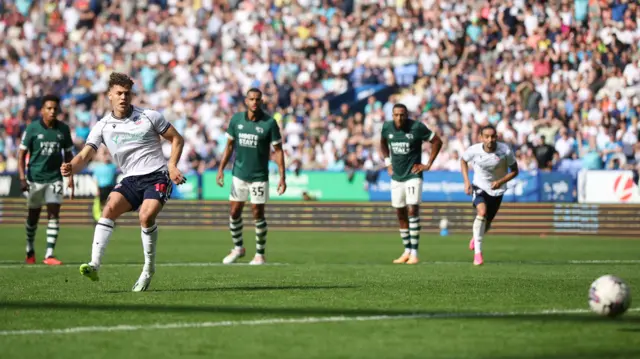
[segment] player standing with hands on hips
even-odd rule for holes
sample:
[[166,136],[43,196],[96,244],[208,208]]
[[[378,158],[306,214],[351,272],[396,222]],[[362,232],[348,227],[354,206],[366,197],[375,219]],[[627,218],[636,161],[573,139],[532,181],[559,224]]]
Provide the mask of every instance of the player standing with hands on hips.
[[217,183],[221,188],[224,184],[224,169],[228,163],[235,148],[236,153],[232,173],[233,174],[230,198],[230,221],[229,226],[234,246],[230,253],[223,260],[223,264],[230,264],[245,256],[245,249],[243,243],[243,225],[242,212],[246,201],[251,197],[252,210],[255,223],[256,253],[250,265],[260,265],[265,263],[265,251],[268,228],[265,216],[265,205],[269,197],[269,187],[268,182],[269,176],[268,165],[271,154],[271,145],[274,149],[275,161],[278,167],[280,178],[277,190],[281,196],[286,190],[284,155],[280,130],[276,121],[262,110],[262,92],[256,88],[252,88],[247,93],[245,100],[247,111],[235,113],[230,120],[226,134],[228,141],[224,150],[217,176]]
[[[474,251],[474,265],[483,265],[482,246],[483,236],[490,228],[492,222],[498,211],[507,188],[506,184],[517,176],[519,172],[516,159],[510,147],[504,143],[497,143],[497,131],[492,125],[484,126],[480,131],[481,143],[470,146],[464,153],[461,159],[461,171],[463,176],[466,195],[473,195],[473,204],[477,212],[473,225],[473,236],[468,247]],[[473,162],[474,173],[473,184],[469,180],[468,162]]]
[[[419,263],[418,254],[420,231],[419,203],[421,203],[422,193],[423,172],[428,171],[437,157],[442,146],[442,140],[421,122],[408,119],[408,111],[406,106],[402,104],[395,104],[392,110],[393,121],[383,123],[380,145],[388,172],[391,176],[391,193],[392,205],[396,210],[400,228],[400,233],[405,249],[402,255],[392,262],[398,264],[415,264]],[[427,141],[432,143],[429,161],[426,165],[421,164],[422,154],[422,144]]]
[[[61,168],[62,176],[68,176],[81,172],[92,158],[101,144],[105,144],[124,176],[111,192],[95,229],[91,261],[80,266],[80,273],[94,281],[99,280],[98,273],[105,250],[111,237],[116,219],[126,212],[138,209],[141,228],[141,235],[145,260],[142,273],[132,289],[136,292],[147,290],[155,271],[155,258],[158,233],[156,218],[171,194],[172,182],[179,185],[186,181],[177,167],[184,145],[184,139],[168,121],[157,111],[131,106],[133,82],[129,76],[119,73],[111,73],[108,86],[108,96],[112,106],[112,112],[100,120],[91,131],[81,152],[69,163],[64,163]],[[171,155],[168,164],[162,152],[160,136],[172,143]]]
[[[54,256],[54,251],[57,241],[59,230],[59,216],[61,204],[63,200],[63,185],[60,166],[63,162],[62,152],[64,152],[64,161],[70,161],[73,156],[72,151],[73,145],[69,128],[67,124],[57,120],[59,109],[60,99],[53,95],[47,95],[42,98],[41,120],[32,122],[23,133],[18,156],[18,169],[22,192],[27,192],[27,202],[28,214],[25,226],[27,243],[26,248],[26,264],[35,264],[35,252],[34,243],[37,226],[43,204],[46,204],[48,217],[47,236],[47,249],[43,263],[49,265],[62,265],[61,261]],[[68,182],[71,189],[71,198],[73,198],[73,178]],[[28,152],[30,156],[27,172],[26,157]]]

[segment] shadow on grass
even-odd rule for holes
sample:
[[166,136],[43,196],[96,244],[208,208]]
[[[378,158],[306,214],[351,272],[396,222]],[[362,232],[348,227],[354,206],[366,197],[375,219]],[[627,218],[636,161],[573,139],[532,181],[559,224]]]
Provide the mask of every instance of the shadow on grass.
[[[235,314],[239,315],[258,314],[265,316],[305,317],[325,317],[332,316],[363,317],[358,320],[391,319],[412,319],[419,320],[430,319],[447,320],[462,319],[503,320],[554,322],[595,323],[606,325],[640,325],[640,316],[624,316],[614,319],[602,317],[588,313],[504,313],[482,312],[468,312],[457,310],[446,310],[428,311],[376,309],[341,308],[285,307],[233,306],[187,305],[115,303],[50,302],[4,301],[0,303],[0,309],[46,310],[69,311],[85,311],[90,312],[101,311],[167,313],[186,313]],[[640,330],[640,328],[624,328],[628,331]],[[378,316],[387,316],[390,318],[369,318]]]
[[[160,292],[176,293],[183,292],[214,292],[237,291],[267,291],[290,290],[301,290],[305,291],[310,290],[346,289],[351,289],[358,288],[358,286],[350,285],[331,285],[321,286],[299,285],[298,286],[292,285],[286,286],[247,286],[225,287],[214,287],[192,288],[168,289],[153,289],[153,293]],[[131,293],[131,290],[107,290],[106,293]]]

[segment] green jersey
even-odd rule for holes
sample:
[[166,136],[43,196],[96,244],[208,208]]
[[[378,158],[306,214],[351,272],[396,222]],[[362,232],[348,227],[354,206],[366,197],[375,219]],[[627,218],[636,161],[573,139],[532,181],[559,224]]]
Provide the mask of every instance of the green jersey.
[[246,112],[238,112],[233,115],[228,126],[227,133],[227,137],[235,141],[235,159],[232,172],[235,177],[247,182],[259,182],[268,181],[268,167],[271,151],[271,145],[275,145],[282,142],[279,126],[276,121],[270,116],[262,112],[255,121],[248,120]]
[[422,178],[422,174],[412,174],[411,171],[413,165],[421,163],[422,155],[422,145],[424,141],[431,141],[435,134],[431,131],[421,122],[407,119],[402,129],[397,129],[393,121],[388,121],[383,124],[381,136],[386,139],[389,147],[392,168],[393,172],[392,179],[396,181],[403,182],[413,178]]
[[63,162],[63,156],[62,151],[71,151],[73,146],[70,130],[67,124],[56,120],[51,128],[47,127],[42,120],[32,122],[26,129],[22,137],[20,149],[25,150],[29,153],[29,158],[27,180],[32,182],[43,183],[51,183],[62,180],[60,169]]

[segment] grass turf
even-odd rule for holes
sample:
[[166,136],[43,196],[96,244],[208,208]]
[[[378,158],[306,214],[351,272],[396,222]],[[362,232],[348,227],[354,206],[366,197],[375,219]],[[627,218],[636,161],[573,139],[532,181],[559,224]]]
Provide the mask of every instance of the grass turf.
[[[625,279],[633,289],[640,284],[640,241],[593,238],[488,236],[485,242],[485,267],[472,267],[467,235],[443,237],[422,233],[420,266],[389,264],[403,250],[397,234],[369,233],[269,232],[267,261],[280,264],[264,267],[205,265],[220,262],[232,244],[227,232],[161,228],[156,275],[147,293],[129,292],[141,269],[142,255],[138,228],[117,228],[108,247],[100,282],[93,283],[78,274],[78,264],[89,259],[93,228],[62,228],[56,254],[67,264],[61,267],[23,266],[24,235],[22,227],[0,226],[0,358],[44,356],[50,359],[89,356],[93,358],[202,358],[206,357],[239,358],[250,357],[311,358],[640,358],[640,316],[634,311],[615,321],[584,312],[552,314],[541,311],[585,309],[589,283],[602,274],[615,274]],[[47,330],[79,327],[101,327],[87,332],[17,334],[17,330]],[[276,323],[285,318],[310,322],[310,318],[340,317],[329,323]],[[38,260],[45,253],[44,228],[39,228],[37,244]],[[253,253],[253,230],[244,230],[249,255],[242,262],[248,262]],[[120,325],[140,326],[127,331],[104,328]],[[405,319],[373,317],[384,315],[419,315]],[[181,324],[171,328],[149,329],[150,325]],[[212,327],[180,328],[206,322]]]

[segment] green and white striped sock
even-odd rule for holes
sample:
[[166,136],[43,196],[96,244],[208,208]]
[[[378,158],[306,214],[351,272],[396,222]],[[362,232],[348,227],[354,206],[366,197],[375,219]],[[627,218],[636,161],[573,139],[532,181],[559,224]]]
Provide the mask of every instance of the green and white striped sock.
[[59,218],[52,218],[48,220],[47,235],[47,249],[45,257],[46,258],[52,257],[54,255],[54,251],[58,237],[59,229]]
[[230,231],[234,245],[235,245],[236,249],[240,249],[243,248],[243,221],[242,216],[234,220],[231,216],[229,225]]
[[265,253],[266,244],[268,229],[267,223],[264,218],[255,221],[256,237],[256,253],[260,255],[264,255]]

